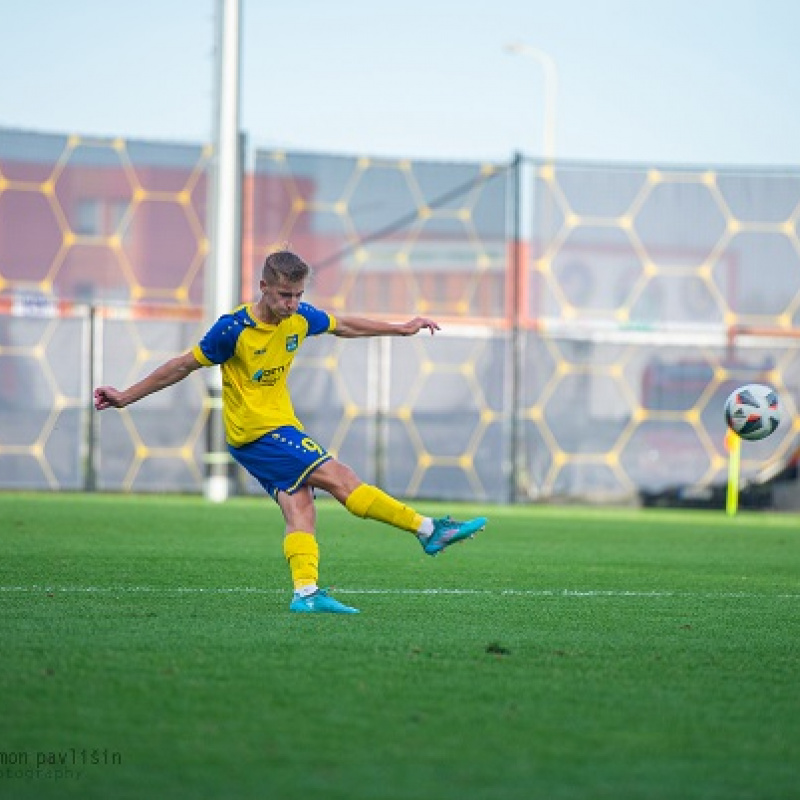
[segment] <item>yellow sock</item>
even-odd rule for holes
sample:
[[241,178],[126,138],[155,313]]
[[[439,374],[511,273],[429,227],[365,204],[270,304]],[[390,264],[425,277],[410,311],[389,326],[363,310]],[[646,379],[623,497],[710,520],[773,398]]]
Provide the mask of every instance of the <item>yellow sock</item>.
[[406,506],[376,487],[362,483],[348,496],[345,505],[350,512],[359,517],[372,519],[386,523],[395,527],[415,533],[419,531],[424,518],[412,508]]
[[289,565],[295,591],[312,586],[316,587],[318,579],[319,548],[315,537],[311,533],[296,531],[286,535],[284,542],[284,553]]

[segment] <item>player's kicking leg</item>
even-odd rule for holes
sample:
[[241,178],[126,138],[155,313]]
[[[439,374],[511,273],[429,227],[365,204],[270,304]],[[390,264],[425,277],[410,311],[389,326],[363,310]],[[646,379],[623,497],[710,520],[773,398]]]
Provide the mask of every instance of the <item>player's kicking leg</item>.
[[464,522],[455,521],[448,517],[437,519],[423,516],[414,509],[405,505],[377,487],[363,482],[350,467],[333,458],[329,458],[308,476],[308,484],[326,491],[346,507],[348,511],[358,517],[372,519],[415,534],[427,555],[436,555],[449,546],[473,537],[487,525],[487,518],[480,517]]

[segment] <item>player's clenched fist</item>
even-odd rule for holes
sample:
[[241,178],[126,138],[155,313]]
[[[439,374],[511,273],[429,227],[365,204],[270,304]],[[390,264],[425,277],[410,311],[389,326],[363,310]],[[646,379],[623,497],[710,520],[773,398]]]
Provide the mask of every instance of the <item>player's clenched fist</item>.
[[125,404],[121,392],[112,387],[105,386],[96,388],[94,392],[94,405],[96,410],[102,410],[113,407],[116,408],[122,408]]

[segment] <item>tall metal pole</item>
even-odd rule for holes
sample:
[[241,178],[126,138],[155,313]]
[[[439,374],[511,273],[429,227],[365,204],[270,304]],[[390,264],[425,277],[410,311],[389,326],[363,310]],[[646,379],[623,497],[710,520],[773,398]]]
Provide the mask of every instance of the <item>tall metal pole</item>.
[[555,156],[556,106],[557,84],[557,71],[555,62],[551,56],[539,49],[523,43],[513,43],[505,46],[507,52],[520,55],[537,61],[542,68],[544,79],[544,110],[543,125],[544,129],[543,148],[543,156],[548,162],[552,162]]
[[528,474],[521,416],[522,394],[522,383],[524,372],[524,331],[522,327],[523,308],[522,303],[523,272],[527,265],[523,255],[523,220],[522,189],[524,158],[519,152],[514,155],[511,188],[513,249],[510,266],[512,270],[511,295],[511,326],[510,333],[511,359],[510,392],[511,398],[510,421],[510,432],[508,502],[513,504],[519,501],[521,488],[527,485],[525,482]]
[[[221,315],[230,311],[238,303],[241,254],[241,168],[239,122],[241,13],[239,0],[217,0],[216,19],[217,38],[215,72],[213,185],[210,197],[210,217],[211,255],[205,283],[205,313],[207,323],[211,324]],[[232,485],[232,467],[225,440],[221,401],[222,388],[220,371],[216,369],[206,370],[209,411],[205,482],[205,496],[212,501],[222,502],[230,496]]]

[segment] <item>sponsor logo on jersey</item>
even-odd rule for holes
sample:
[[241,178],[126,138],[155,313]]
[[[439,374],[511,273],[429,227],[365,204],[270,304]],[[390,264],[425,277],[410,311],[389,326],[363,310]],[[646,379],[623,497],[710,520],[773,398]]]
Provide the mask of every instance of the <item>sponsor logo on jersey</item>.
[[277,367],[268,369],[260,369],[255,372],[251,379],[253,382],[269,386],[274,386],[286,371],[286,365],[282,365]]

